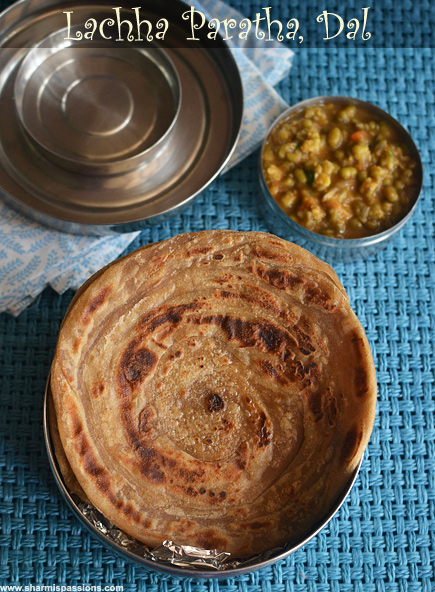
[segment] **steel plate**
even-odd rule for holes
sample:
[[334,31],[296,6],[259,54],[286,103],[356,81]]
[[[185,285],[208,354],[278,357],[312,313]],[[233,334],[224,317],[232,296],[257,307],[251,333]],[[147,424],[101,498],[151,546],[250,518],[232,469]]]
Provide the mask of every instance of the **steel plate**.
[[90,520],[82,512],[79,506],[80,500],[70,492],[64,481],[55,455],[50,428],[50,407],[53,408],[51,398],[50,379],[48,378],[46,385],[44,400],[43,417],[44,436],[49,463],[55,480],[63,498],[70,509],[82,525],[98,540],[108,549],[129,560],[148,568],[180,577],[217,578],[225,578],[237,576],[263,568],[282,560],[302,547],[325,527],[339,510],[352,488],[357,478],[363,460],[361,460],[339,498],[320,523],[311,530],[298,542],[294,544],[288,544],[279,549],[273,549],[258,556],[240,561],[239,565],[220,570],[195,566],[183,567],[177,565],[150,559],[141,552],[141,543],[137,543],[137,550],[133,551],[126,547],[124,534],[124,542],[118,541],[104,533]]
[[[57,461],[53,443],[50,425],[50,414],[54,409],[49,376],[46,383],[43,407],[43,423],[45,443],[49,462],[54,478],[62,496],[70,509],[84,527],[106,547],[112,551],[138,564],[162,572],[178,576],[208,578],[226,578],[240,575],[269,566],[285,558],[302,547],[323,529],[338,511],[350,492],[358,476],[362,461],[358,465],[342,493],[321,521],[298,542],[293,544],[288,544],[281,548],[268,551],[258,556],[242,560],[236,567],[232,565],[223,570],[218,571],[214,569],[194,566],[184,567],[169,564],[150,559],[140,552],[142,543],[138,543],[139,546],[135,552],[105,534],[91,521],[80,510],[78,497],[72,494],[66,485]],[[82,285],[74,295],[65,314],[65,319],[75,303],[93,281],[103,273],[111,264],[98,271]],[[142,250],[148,247],[143,245]]]
[[113,17],[113,8],[106,0],[90,5],[80,0],[60,3],[56,0],[22,0],[0,14],[0,190],[4,197],[40,221],[70,232],[97,234],[135,230],[164,219],[178,212],[207,186],[225,166],[237,142],[243,113],[243,99],[240,75],[231,53],[224,43],[188,45],[189,32],[181,14],[189,8],[178,0],[143,3],[140,17],[154,22],[163,16],[170,22],[164,40],[155,45],[142,43],[114,43],[101,39],[86,41],[65,41],[66,10],[73,11],[75,27],[93,17],[98,21]]

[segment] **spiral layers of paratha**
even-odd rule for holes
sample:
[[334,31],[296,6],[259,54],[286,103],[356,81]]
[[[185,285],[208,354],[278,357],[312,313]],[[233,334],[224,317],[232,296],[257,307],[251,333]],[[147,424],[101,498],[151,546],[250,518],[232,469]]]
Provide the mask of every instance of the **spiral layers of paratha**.
[[70,466],[88,498],[113,523],[132,536],[152,546],[169,538],[179,543],[219,549],[243,558],[298,538],[314,527],[338,498],[360,460],[372,429],[376,397],[375,370],[366,336],[333,269],[303,249],[269,234],[216,230],[182,235],[134,252],[109,267],[88,285],[67,315],[60,334],[51,375],[52,390],[61,442]]

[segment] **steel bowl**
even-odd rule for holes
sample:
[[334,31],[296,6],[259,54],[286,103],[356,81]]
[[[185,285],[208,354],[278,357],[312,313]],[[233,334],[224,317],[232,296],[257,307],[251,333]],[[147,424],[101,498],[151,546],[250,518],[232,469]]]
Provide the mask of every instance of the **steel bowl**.
[[[389,114],[375,105],[358,99],[340,96],[322,96],[305,100],[292,106],[280,115],[273,123],[267,133],[260,154],[258,170],[260,189],[258,197],[258,206],[271,231],[304,247],[320,258],[331,263],[346,262],[365,258],[375,255],[380,249],[385,247],[396,234],[408,221],[416,209],[421,192],[423,180],[423,169],[420,154],[411,136],[400,123]],[[274,128],[284,119],[293,113],[309,107],[316,106],[331,102],[355,105],[371,112],[376,117],[386,122],[401,135],[417,165],[416,174],[418,180],[416,194],[405,215],[391,227],[377,234],[357,239],[346,239],[327,237],[307,229],[291,219],[278,204],[272,196],[268,188],[264,177],[262,163],[264,150],[267,138]]]
[[[78,29],[85,33],[87,20],[106,21],[114,18],[113,4],[106,0],[91,4],[83,0],[20,0],[0,14],[0,195],[13,206],[40,222],[64,231],[97,235],[138,230],[163,221],[181,211],[213,181],[226,165],[237,143],[243,115],[243,91],[238,67],[228,46],[222,39],[189,42],[189,23],[180,17],[189,7],[179,0],[145,0],[140,9],[140,18],[151,22],[156,30],[162,16],[169,22],[164,39],[118,43],[115,32],[111,41],[100,37],[75,39]],[[133,9],[121,8],[121,18],[134,23]],[[68,37],[65,32],[67,11],[73,14],[73,26]]]
[[131,171],[151,163],[171,140],[171,134],[177,122],[181,106],[181,85],[176,69],[167,54],[152,42],[145,47],[134,45],[130,47],[125,43],[117,46],[98,35],[91,43],[79,48],[71,38],[79,34],[78,27],[57,31],[43,40],[34,48],[30,49],[20,66],[15,80],[14,95],[19,122],[36,150],[57,166],[82,174],[107,176]]

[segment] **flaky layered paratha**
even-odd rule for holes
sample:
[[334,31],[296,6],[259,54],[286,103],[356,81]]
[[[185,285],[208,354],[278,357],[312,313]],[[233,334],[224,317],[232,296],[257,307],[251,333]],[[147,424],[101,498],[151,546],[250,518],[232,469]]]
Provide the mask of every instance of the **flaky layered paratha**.
[[166,540],[225,551],[243,558],[300,538],[318,523],[339,497],[360,460],[373,427],[376,395],[375,370],[366,336],[334,271],[302,248],[268,234],[217,230],[182,235],[132,253],[93,279],[73,305],[61,329],[51,375],[51,383],[61,444],[74,474],[87,497],[112,522],[133,537],[152,546]]

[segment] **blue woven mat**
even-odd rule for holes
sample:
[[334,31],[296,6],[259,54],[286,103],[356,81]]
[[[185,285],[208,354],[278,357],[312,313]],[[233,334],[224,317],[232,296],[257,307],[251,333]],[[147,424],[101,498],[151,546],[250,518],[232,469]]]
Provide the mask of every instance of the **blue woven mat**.
[[[335,266],[373,347],[379,387],[378,410],[375,427],[357,483],[332,523],[302,549],[276,565],[245,576],[217,581],[185,580],[158,574],[115,557],[82,529],[61,498],[49,469],[43,443],[42,420],[43,392],[60,323],[73,293],[60,296],[49,290],[16,319],[5,315],[0,316],[0,365],[1,387],[0,412],[0,584],[122,585],[125,591],[182,592],[262,592],[393,591],[428,592],[433,588],[435,555],[434,303],[435,299],[434,202],[433,198],[435,150],[434,53],[431,49],[361,50],[298,48],[290,77],[281,84],[280,91],[289,103],[320,94],[352,95],[376,103],[396,116],[411,132],[421,152],[425,173],[423,197],[413,218],[388,247],[371,260]],[[131,248],[190,230],[229,228],[239,230],[274,230],[266,225],[255,206],[257,154],[252,156],[219,180],[182,216],[144,232]],[[254,1],[232,4],[251,14],[258,8]]]

